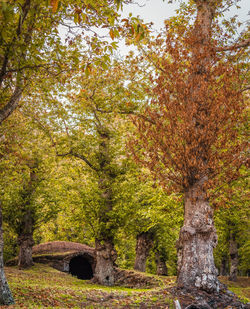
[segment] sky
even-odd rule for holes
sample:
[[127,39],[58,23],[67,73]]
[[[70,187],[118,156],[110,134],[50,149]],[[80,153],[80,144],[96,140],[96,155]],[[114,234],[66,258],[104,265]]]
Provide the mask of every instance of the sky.
[[[166,0],[165,1],[161,0],[136,0],[140,5],[145,4],[141,7],[139,7],[138,4],[132,4],[124,6],[123,10],[122,15],[127,16],[131,12],[135,16],[139,15],[145,22],[154,22],[155,28],[159,30],[160,28],[164,26],[164,20],[174,15],[176,15],[175,11],[179,6],[178,1],[174,1],[174,3],[170,3]],[[250,16],[246,16],[250,10],[250,0],[241,0],[238,4],[242,7],[238,11],[234,6],[230,11],[227,16],[231,16],[235,14],[238,14],[241,21],[245,21],[250,18]]]
[[[134,16],[138,16],[142,19],[147,23],[154,22],[153,29],[160,31],[159,30],[164,27],[164,20],[172,16],[176,15],[175,11],[179,6],[180,0],[173,1],[173,3],[168,3],[168,0],[134,0],[135,4],[125,5],[123,6],[123,10],[124,11],[120,12],[123,18],[127,18],[130,12]],[[249,16],[250,6],[250,0],[242,0],[238,3],[242,8],[237,10],[236,7],[232,7],[226,15],[228,18],[236,14],[238,15],[241,22],[246,22],[250,20],[250,14]],[[126,46],[124,40],[121,42],[119,42],[119,48],[117,51],[117,55],[125,56],[130,50],[137,51],[135,47],[131,46]],[[66,33],[66,29],[63,27],[59,27],[61,37],[65,39]],[[108,33],[102,33],[103,30],[98,29],[97,33],[103,35]]]
[[[154,22],[153,29],[159,30],[164,27],[164,20],[172,16],[176,15],[175,11],[179,6],[179,1],[172,1],[175,3],[168,3],[168,0],[162,1],[164,0],[133,0],[141,5],[136,4],[124,5],[122,13],[121,11],[122,16],[127,17],[131,12],[134,17],[138,15],[146,22]],[[236,7],[232,7],[229,12],[226,13],[226,17],[230,17],[236,14],[238,15],[241,22],[245,22],[249,21],[250,17],[249,13],[250,9],[250,0],[241,0],[239,3],[242,9],[236,9]],[[121,55],[126,55],[130,49],[135,50],[131,47],[127,47],[124,42],[119,44],[119,49]]]

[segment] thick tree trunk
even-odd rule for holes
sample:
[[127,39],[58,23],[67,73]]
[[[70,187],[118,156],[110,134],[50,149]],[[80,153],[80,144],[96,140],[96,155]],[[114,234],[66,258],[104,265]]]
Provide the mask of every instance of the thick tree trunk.
[[2,213],[1,204],[0,207],[0,305],[10,305],[15,303],[11,292],[8,285],[5,275],[4,271],[3,254],[3,244],[4,246],[3,239],[2,220]]
[[96,119],[100,126],[97,128],[100,138],[99,151],[99,155],[98,186],[100,191],[101,203],[101,210],[99,214],[99,220],[101,224],[99,234],[96,238],[95,250],[96,254],[96,265],[93,280],[103,285],[112,286],[115,282],[115,262],[117,258],[117,254],[114,247],[113,236],[114,230],[115,228],[110,213],[113,209],[113,201],[114,199],[112,187],[114,180],[117,175],[114,170],[110,165],[112,156],[110,150],[110,142],[111,136],[108,129],[102,126],[98,117]]
[[178,286],[188,289],[195,287],[210,292],[219,290],[219,282],[217,276],[217,270],[214,264],[213,250],[217,243],[217,238],[216,231],[214,227],[213,216],[213,212],[202,188],[200,184],[196,183],[185,192],[185,205],[184,224],[180,232],[179,239],[177,243],[178,255],[178,267],[177,282]]
[[28,209],[23,217],[22,223],[20,228],[18,240],[18,243],[20,247],[19,249],[18,264],[19,268],[22,269],[28,268],[34,265],[33,263],[32,256],[32,247],[34,244],[33,236],[34,226],[34,218],[33,220],[34,215],[32,210]]
[[143,272],[145,272],[146,267],[146,263],[151,247],[152,249],[153,243],[153,234],[149,232],[143,232],[137,235],[136,252],[136,257],[134,267],[134,269]]
[[235,235],[232,231],[230,234],[229,252],[230,256],[230,271],[229,280],[232,281],[236,282],[237,281],[238,267],[238,248],[236,240]]
[[99,283],[103,285],[110,286],[114,285],[115,281],[115,263],[117,256],[117,254],[114,248],[113,242],[110,240],[103,241],[101,242],[97,240],[96,241],[96,248],[95,246],[96,254],[96,265],[94,275],[94,281]]
[[157,275],[167,276],[168,274],[168,270],[166,265],[166,261],[163,255],[158,251],[157,250],[155,255],[156,259],[157,273]]
[[31,234],[27,235],[23,235],[18,238],[18,243],[20,247],[19,252],[18,261],[18,265],[19,269],[23,269],[28,268],[34,265],[32,257],[32,247],[34,244],[33,235]]

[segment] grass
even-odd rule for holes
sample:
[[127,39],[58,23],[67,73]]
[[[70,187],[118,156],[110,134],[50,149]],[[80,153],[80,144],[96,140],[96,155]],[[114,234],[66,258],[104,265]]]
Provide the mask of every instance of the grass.
[[[115,308],[165,308],[174,308],[172,297],[165,288],[174,285],[175,277],[157,277],[160,281],[160,286],[152,289],[133,289],[121,287],[106,287],[92,284],[88,281],[80,280],[68,274],[60,272],[46,265],[39,264],[35,264],[35,266],[28,270],[20,270],[16,267],[6,267],[6,273],[8,281],[16,302],[14,306],[5,307],[9,309],[26,308],[30,309],[43,308],[89,308],[98,309],[104,308],[108,309]],[[248,302],[250,297],[249,281],[245,278],[236,283],[228,283],[227,278],[222,278],[223,282],[229,285],[230,289],[241,297],[244,302]]]
[[[60,272],[46,265],[39,264],[35,264],[35,266],[28,270],[20,270],[16,267],[6,267],[6,273],[9,284],[16,302],[16,304],[7,308],[16,308],[91,308],[140,308],[144,302],[148,306],[157,304],[157,308],[167,308],[173,303],[171,299],[166,300],[166,293],[160,293],[161,288],[147,289],[133,289],[121,287],[108,287],[92,284],[88,281],[80,280],[68,274]],[[156,292],[160,296],[154,296]]]
[[229,289],[237,295],[243,303],[247,303],[250,302],[250,278],[244,277],[240,277],[237,282],[235,282],[229,281],[227,277],[220,277],[220,279],[223,283],[227,285]]

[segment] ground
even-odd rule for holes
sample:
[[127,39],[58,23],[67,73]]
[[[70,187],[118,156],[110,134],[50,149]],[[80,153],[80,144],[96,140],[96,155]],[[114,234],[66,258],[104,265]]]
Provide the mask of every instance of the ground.
[[[20,270],[16,267],[6,267],[6,273],[9,284],[16,300],[16,305],[7,307],[8,309],[27,308],[33,309],[40,308],[91,308],[95,309],[104,308],[142,308],[151,308],[160,309],[175,308],[174,303],[177,295],[173,296],[171,288],[174,286],[175,277],[157,277],[158,286],[148,289],[136,289],[120,287],[109,288],[92,284],[88,281],[80,280],[68,274],[60,272],[46,265],[37,264],[29,270]],[[230,289],[239,295],[244,302],[249,302],[250,294],[250,280],[247,278],[241,278],[238,283],[230,284]],[[180,298],[180,303],[184,300]],[[226,279],[222,278],[225,283]]]

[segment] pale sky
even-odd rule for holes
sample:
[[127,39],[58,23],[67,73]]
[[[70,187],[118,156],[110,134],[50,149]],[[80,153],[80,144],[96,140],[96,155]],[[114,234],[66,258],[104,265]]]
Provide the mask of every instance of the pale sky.
[[[141,5],[144,4],[143,8],[138,6],[139,5],[133,4],[124,6],[123,10],[122,15],[127,16],[131,12],[135,16],[139,15],[145,22],[154,22],[155,28],[159,30],[160,28],[164,26],[164,20],[172,16],[176,15],[175,11],[179,6],[179,2],[175,1],[171,4],[166,0],[165,1],[161,0],[133,0]],[[227,14],[227,16],[232,16],[235,14],[239,15],[239,19],[242,21],[246,21],[250,18],[247,15],[250,10],[250,0],[241,0],[238,5],[242,8],[237,10],[234,6]]]
[[[168,3],[168,0],[162,1],[164,0],[133,0],[141,5],[136,4],[124,5],[122,13],[121,13],[124,18],[128,16],[131,11],[133,16],[139,15],[146,23],[154,22],[153,29],[159,30],[164,27],[164,20],[172,16],[176,15],[175,11],[179,6],[179,1],[173,1],[173,3]],[[236,14],[238,15],[241,22],[245,22],[249,21],[250,15],[249,16],[250,6],[250,0],[241,0],[238,4],[242,8],[237,10],[234,5],[230,10],[230,11],[226,13],[225,17],[231,17]],[[129,50],[136,50],[133,46],[127,47],[124,42],[120,42],[119,47],[119,54],[123,55],[127,54]]]

